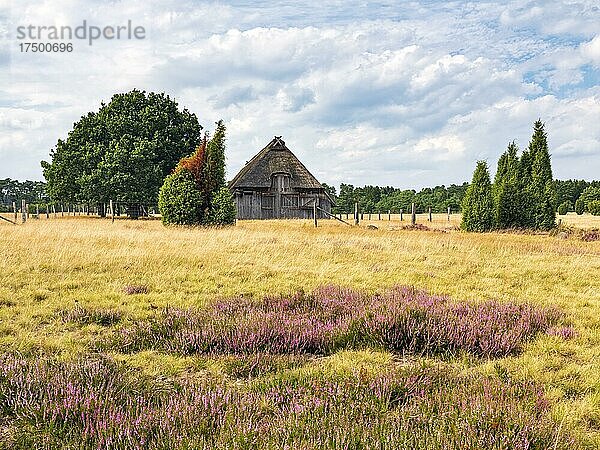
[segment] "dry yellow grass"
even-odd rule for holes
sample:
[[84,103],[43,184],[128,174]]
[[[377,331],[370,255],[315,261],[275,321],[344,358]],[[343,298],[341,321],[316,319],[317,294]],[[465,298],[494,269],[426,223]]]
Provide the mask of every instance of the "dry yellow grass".
[[[457,232],[399,230],[400,221],[380,221],[378,230],[350,227],[334,221],[323,221],[316,230],[310,221],[244,221],[228,229],[195,229],[165,228],[157,221],[115,221],[73,217],[53,220],[32,220],[23,226],[0,225],[0,345],[4,349],[42,349],[66,355],[83,350],[86,343],[104,331],[98,326],[73,327],[57,319],[57,311],[78,304],[116,308],[134,318],[150,314],[154,308],[168,305],[195,306],[219,296],[254,296],[304,289],[330,283],[375,291],[397,284],[408,284],[463,300],[501,299],[561,306],[580,335],[569,342],[545,335],[529,345],[522,355],[492,362],[456,361],[467,370],[495,371],[497,364],[507,369],[510,376],[533,378],[542,383],[555,404],[554,413],[568,427],[581,433],[591,444],[600,446],[600,242],[583,242],[576,239],[563,240],[546,235],[472,234]],[[186,367],[187,360],[146,354],[128,357],[132,363],[151,366],[152,373],[166,373]],[[122,287],[133,284],[148,285],[149,294],[125,295]],[[330,364],[350,365],[358,353],[349,352],[332,357]],[[434,227],[448,227],[445,214],[434,217]]]

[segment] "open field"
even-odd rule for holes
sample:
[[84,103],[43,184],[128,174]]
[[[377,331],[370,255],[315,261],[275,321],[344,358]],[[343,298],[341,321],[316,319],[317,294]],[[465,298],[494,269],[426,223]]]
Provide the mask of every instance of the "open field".
[[[0,345],[7,358],[0,381],[15,378],[13,388],[25,390],[36,386],[30,378],[17,376],[24,370],[45,386],[64,386],[84,376],[124,378],[101,391],[107,396],[120,396],[126,383],[155,386],[136,395],[148,417],[157,414],[153,390],[159,385],[169,392],[171,380],[181,380],[172,405],[198,405],[181,424],[196,424],[206,400],[195,396],[221,392],[214,402],[223,405],[209,414],[250,430],[238,439],[265,432],[246,420],[266,413],[247,403],[270,404],[288,438],[263,441],[262,447],[281,448],[296,442],[299,423],[331,421],[337,428],[361,435],[360,418],[347,416],[343,402],[351,402],[363,416],[372,418],[371,447],[384,436],[393,436],[393,443],[420,448],[600,448],[600,243],[538,235],[403,230],[406,221],[373,221],[380,229],[358,228],[324,220],[316,230],[310,221],[241,221],[236,227],[224,229],[191,229],[165,228],[157,221],[102,220],[82,217],[30,221],[24,225],[0,224]],[[432,344],[415,334],[404,344],[369,331],[383,325],[376,321],[361,332],[339,318],[386,317],[395,303],[381,303],[395,284],[429,291],[413,300],[410,293],[396,317],[421,317],[425,327],[444,331],[458,316],[453,311],[471,311],[480,321],[487,304],[526,304],[535,309],[519,318],[523,333],[515,337],[507,351],[481,352],[481,337],[468,344],[450,334]],[[263,328],[278,342],[283,335],[299,346],[288,354],[275,347],[238,337],[259,335],[253,316],[266,323],[284,320],[252,308],[266,295],[308,293],[330,284],[354,290],[339,301],[349,311],[332,318],[324,306],[320,325],[331,331],[317,337],[303,333],[305,322],[294,322],[300,341],[292,334],[276,335],[276,326]],[[218,329],[220,316],[212,310],[215,300],[233,298],[222,302],[259,316],[230,314],[235,341],[198,334],[204,329]],[[31,446],[11,415],[0,417],[0,446]],[[489,440],[499,423],[507,423],[495,435],[509,436],[511,427],[538,430],[512,439],[528,439],[529,444],[492,445]],[[259,448],[258,443],[213,435],[207,447]],[[492,342],[516,327],[512,321],[501,319],[484,342]],[[593,216],[563,216],[563,223],[590,228],[597,226]],[[356,439],[332,435],[327,442],[332,447],[356,448]],[[289,314],[308,320],[321,316],[301,304]],[[398,404],[397,392],[413,392],[416,379],[422,391],[419,402],[408,396]],[[306,417],[303,412],[325,402],[328,414]],[[439,441],[439,435],[455,436],[473,436],[470,442]],[[434,215],[433,228],[448,228],[446,215]],[[237,415],[226,409],[228,401],[249,413]],[[33,403],[13,408],[30,418]],[[341,393],[329,404],[323,386]],[[55,390],[49,390],[47,404],[60,403]],[[429,425],[411,422],[416,416],[433,418]],[[477,426],[488,427],[491,435],[475,436]],[[302,448],[317,448],[318,429],[313,431],[315,438]],[[409,440],[420,433],[429,439],[418,444]],[[436,295],[448,295],[436,313]],[[298,406],[293,410],[278,404],[276,398]],[[461,329],[474,329],[467,314]],[[557,307],[563,314],[558,318],[545,310]],[[96,363],[99,349],[108,359]],[[456,226],[459,216],[453,214],[450,229]],[[371,402],[366,395],[384,392]],[[58,363],[62,379],[51,370]],[[201,383],[201,388],[185,387],[191,382]],[[482,400],[493,406],[480,409]],[[396,412],[380,415],[381,408]],[[417,222],[427,225],[425,214]],[[468,404],[457,411],[452,405]],[[315,309],[315,298],[306,300]]]

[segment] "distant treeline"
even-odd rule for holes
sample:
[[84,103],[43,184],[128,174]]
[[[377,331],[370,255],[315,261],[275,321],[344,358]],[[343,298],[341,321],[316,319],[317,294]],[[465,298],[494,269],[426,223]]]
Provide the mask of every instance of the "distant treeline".
[[336,202],[333,212],[340,213],[353,212],[356,201],[361,211],[369,213],[390,211],[397,214],[401,209],[405,212],[410,211],[411,204],[415,203],[417,212],[426,212],[430,206],[433,212],[445,212],[449,206],[454,211],[459,211],[461,202],[468,186],[468,182],[461,185],[439,186],[432,188],[424,188],[419,191],[411,190],[404,190],[388,186],[386,187],[373,186],[355,187],[349,184],[340,184],[339,194],[334,187],[325,185],[326,189]]
[[[426,212],[430,206],[433,212],[446,212],[449,206],[454,212],[460,211],[463,198],[468,186],[467,181],[461,185],[439,186],[432,188],[424,188],[419,191],[413,190],[404,190],[388,186],[384,187],[367,185],[363,187],[355,187],[349,184],[341,184],[339,190],[332,186],[324,185],[336,202],[335,212],[351,212],[354,208],[354,203],[358,202],[362,212],[384,212],[391,211],[396,214],[402,209],[407,213],[414,201],[418,212]],[[31,204],[42,204],[50,201],[46,193],[46,183],[39,181],[28,181],[20,182],[11,178],[0,179],[0,209],[7,212],[12,206],[12,202],[20,203],[22,199]],[[574,211],[575,205],[583,192],[589,187],[600,190],[600,181],[570,180],[556,180],[557,205],[569,204],[568,211]]]
[[[386,212],[399,213],[401,209],[406,212],[410,211],[412,202],[416,204],[417,213],[425,213],[430,206],[433,212],[441,213],[446,212],[449,206],[453,212],[461,212],[461,205],[469,183],[465,182],[461,185],[439,186],[431,188],[424,188],[419,191],[413,190],[404,190],[388,186],[384,187],[374,186],[355,187],[349,184],[341,184],[338,192],[334,186],[324,185],[327,190],[337,203],[334,212],[339,213],[353,212],[355,202],[358,202],[361,211],[374,213],[379,211]],[[588,191],[600,189],[600,181],[570,180],[555,180],[557,199],[557,205],[568,205],[567,211],[574,211],[575,205],[583,192],[589,187]]]
[[20,207],[20,202],[23,200],[30,204],[41,204],[49,201],[46,191],[46,183],[39,181],[29,181],[29,180],[22,182],[8,178],[4,179],[0,179],[0,210],[7,211],[12,208],[12,202],[19,203],[18,207]]

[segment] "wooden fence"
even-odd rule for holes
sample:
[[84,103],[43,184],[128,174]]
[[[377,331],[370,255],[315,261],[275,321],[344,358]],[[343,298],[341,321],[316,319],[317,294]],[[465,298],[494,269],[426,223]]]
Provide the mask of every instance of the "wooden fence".
[[[7,214],[0,215],[1,220],[15,224],[24,223],[31,219],[45,219],[80,216],[109,218],[113,221],[119,218],[128,218],[132,219],[145,218],[156,218],[158,210],[157,205],[146,205],[139,203],[115,202],[111,200],[107,203],[97,204],[82,204],[64,203],[42,204],[28,204],[23,199],[20,203],[12,202],[12,211]],[[334,219],[350,225],[358,225],[362,222],[385,221],[398,221],[413,225],[420,223],[433,223],[434,215],[430,206],[427,213],[417,214],[414,202],[410,210],[405,212],[402,208],[399,212],[385,211],[370,212],[366,213],[360,210],[358,203],[356,203],[353,212],[332,214],[334,213],[327,213],[330,219]],[[437,223],[440,224],[440,216],[445,216],[445,220],[448,224],[452,224],[453,213],[449,207],[444,215],[439,213],[435,214]],[[318,226],[316,209],[321,209],[315,206],[313,213],[314,226]],[[454,217],[458,217],[455,212]]]
[[108,217],[113,221],[117,218],[128,218],[132,219],[145,218],[153,218],[157,216],[157,205],[150,205],[138,203],[109,201],[108,203],[96,204],[52,203],[30,204],[23,200],[20,202],[14,202],[9,206],[10,211],[0,216],[0,220],[15,224],[20,223],[24,223],[31,219],[46,219],[78,216],[101,217]]

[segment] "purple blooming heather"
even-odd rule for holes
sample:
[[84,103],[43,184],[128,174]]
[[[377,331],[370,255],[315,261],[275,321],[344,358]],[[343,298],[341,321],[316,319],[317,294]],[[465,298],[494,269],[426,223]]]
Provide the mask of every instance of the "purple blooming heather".
[[547,334],[551,336],[556,336],[566,340],[572,339],[577,337],[578,335],[577,331],[573,327],[569,326],[563,326],[561,327],[552,327],[547,330]]
[[310,294],[301,293],[285,296],[270,296],[258,301],[239,298],[218,301],[203,310],[166,308],[156,317],[119,330],[108,338],[100,347],[126,351],[138,351],[144,349],[154,349],[182,354],[249,354],[260,353],[283,354],[330,354],[342,348],[358,348],[373,346],[404,353],[453,354],[463,351],[484,357],[496,357],[517,353],[522,344],[556,324],[562,315],[557,310],[525,304],[490,302],[479,303],[453,302],[448,297],[431,295],[426,292],[407,287],[398,287],[379,294],[369,295],[356,291],[327,285]]
[[0,447],[19,450],[32,448],[133,449],[195,448],[204,449],[251,448],[345,448],[386,449],[406,448],[517,449],[545,448],[570,449],[574,443],[549,416],[549,406],[537,385],[526,382],[504,382],[497,378],[478,375],[465,376],[441,367],[405,367],[374,375],[362,372],[355,376],[330,378],[316,374],[309,378],[292,379],[277,376],[241,385],[212,381],[152,380],[133,370],[106,357],[91,357],[68,362],[61,362],[43,357],[29,360],[17,355],[6,354],[0,357],[0,411],[5,432],[0,435]]

